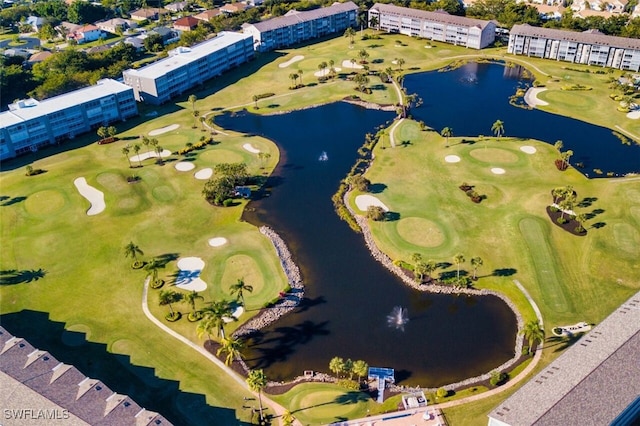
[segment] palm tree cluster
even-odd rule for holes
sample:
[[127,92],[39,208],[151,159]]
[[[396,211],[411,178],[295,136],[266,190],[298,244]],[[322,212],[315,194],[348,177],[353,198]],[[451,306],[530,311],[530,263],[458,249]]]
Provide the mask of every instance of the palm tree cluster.
[[[431,274],[436,270],[438,266],[436,262],[432,260],[424,261],[422,255],[419,253],[413,253],[410,258],[414,269],[414,278],[416,282],[422,283],[426,275],[428,281],[432,280]],[[455,282],[459,285],[466,281],[466,285],[470,285],[469,279],[464,277],[461,281],[461,271],[460,266],[467,261],[462,253],[457,253],[453,258],[453,262],[456,267],[456,275]],[[473,268],[473,275],[472,280],[477,280],[477,269],[483,265],[483,259],[478,256],[474,256],[470,261]]]
[[351,359],[344,360],[342,357],[335,357],[330,360],[329,369],[339,378],[349,375],[349,380],[352,380],[355,374],[358,378],[359,383],[362,379],[362,378],[367,376],[369,367],[365,361],[361,360],[352,361]]
[[528,342],[528,352],[529,354],[533,353],[533,344],[537,341],[539,341],[541,345],[544,341],[545,333],[543,328],[541,324],[536,320],[528,321],[520,332]]
[[567,169],[569,165],[569,160],[573,154],[573,150],[568,150],[564,152],[560,151],[563,147],[563,141],[559,140],[555,142],[554,146],[558,151],[560,158],[555,160],[555,164],[559,171],[563,171]]

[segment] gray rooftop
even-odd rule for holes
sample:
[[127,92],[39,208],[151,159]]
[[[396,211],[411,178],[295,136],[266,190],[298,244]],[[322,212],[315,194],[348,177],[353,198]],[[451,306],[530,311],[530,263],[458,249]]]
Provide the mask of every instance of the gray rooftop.
[[[4,420],[11,420],[6,417],[7,410],[33,409],[34,413],[38,410],[54,410],[61,415],[65,409],[69,414],[68,422],[56,422],[47,420],[47,424],[100,425],[172,425],[169,421],[157,413],[145,410],[129,397],[114,392],[99,380],[88,378],[74,367],[60,362],[49,353],[35,348],[22,338],[12,336],[7,330],[0,326],[0,389],[0,404],[4,410]],[[5,424],[32,424],[18,422],[14,423],[9,422]]]
[[169,57],[138,69],[129,69],[123,72],[133,76],[154,79],[161,77],[169,72],[180,68],[201,58],[228,47],[245,39],[252,38],[252,35],[233,32],[220,32],[216,37],[191,47],[192,48],[180,47],[169,52]]
[[8,127],[22,122],[40,117],[75,106],[79,104],[104,97],[111,94],[116,94],[132,90],[129,86],[111,79],[104,79],[98,81],[96,85],[80,89],[50,98],[40,102],[30,103],[30,106],[20,107],[16,104],[10,105],[11,110],[0,113],[0,128]]
[[463,27],[478,27],[482,29],[486,27],[491,21],[469,18],[455,15],[451,15],[442,10],[433,12],[397,6],[396,5],[375,3],[370,10],[376,10],[384,14],[413,18],[451,25],[455,25]]
[[572,31],[538,27],[534,27],[527,24],[514,25],[510,32],[511,35],[518,35],[568,41],[620,48],[640,50],[640,39],[636,39],[613,36],[606,35],[598,31],[589,30],[584,32],[578,32]]
[[287,27],[297,24],[331,16],[336,14],[358,10],[358,6],[351,1],[343,3],[335,3],[328,7],[320,8],[302,12],[293,10],[283,16],[248,25],[253,26],[261,32],[264,32]]
[[638,292],[613,313],[575,343],[553,362],[489,414],[490,424],[523,425],[567,425],[596,426],[609,424],[640,395],[640,292]]

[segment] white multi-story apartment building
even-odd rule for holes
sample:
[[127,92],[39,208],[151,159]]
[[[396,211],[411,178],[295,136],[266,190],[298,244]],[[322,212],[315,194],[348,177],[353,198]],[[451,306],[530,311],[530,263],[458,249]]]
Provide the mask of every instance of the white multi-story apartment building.
[[331,6],[302,12],[294,10],[289,11],[283,16],[252,24],[243,24],[243,32],[253,36],[255,49],[259,51],[269,51],[274,49],[283,48],[308,40],[343,31],[356,25],[358,6],[354,3],[349,1],[344,3],[335,3]]
[[136,100],[156,104],[161,104],[195,86],[253,58],[254,54],[253,45],[253,39],[251,35],[231,32],[220,32],[216,37],[189,48],[181,47],[169,51],[169,57],[154,63],[138,69],[130,69],[123,72],[124,83],[133,88]]
[[369,26],[390,33],[397,33],[424,38],[477,49],[482,49],[494,42],[496,25],[495,21],[488,21],[451,15],[444,11],[431,12],[387,4],[376,3],[369,9],[368,16]]
[[110,123],[124,120],[139,113],[132,88],[109,78],[98,81],[96,85],[74,91],[38,102],[33,99],[19,101],[9,106],[10,110],[0,113],[0,161],[26,152],[35,151],[44,146],[53,144]]
[[514,25],[509,35],[508,53],[592,65],[635,71],[640,70],[640,40],[613,36],[605,35],[596,30],[581,32],[535,27],[524,24],[522,25]]

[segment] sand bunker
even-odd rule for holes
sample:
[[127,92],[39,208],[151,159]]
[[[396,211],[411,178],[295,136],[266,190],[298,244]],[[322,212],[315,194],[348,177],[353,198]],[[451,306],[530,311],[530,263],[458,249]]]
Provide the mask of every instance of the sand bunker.
[[384,211],[388,212],[389,208],[377,198],[371,195],[358,195],[355,200],[357,207],[362,211],[367,211],[369,206],[377,206],[381,207]]
[[500,175],[503,174],[505,174],[505,170],[501,168],[492,168],[491,171],[492,173]]
[[179,162],[175,164],[175,166],[176,170],[181,171],[189,171],[194,169],[196,165],[190,162]]
[[189,291],[202,291],[207,288],[207,284],[200,278],[200,274],[206,263],[201,258],[195,257],[186,257],[178,260],[177,265],[179,269],[178,277],[176,277],[175,284],[178,288]]
[[[130,161],[136,162],[143,161],[149,158],[157,158],[158,154],[154,151],[150,151],[145,153],[140,154],[130,157]],[[171,151],[165,149],[161,152],[160,157],[165,158],[170,156],[171,155]]]
[[459,156],[455,155],[447,155],[445,158],[445,162],[450,163],[456,163],[461,161],[461,159]]
[[91,206],[87,211],[86,214],[90,216],[98,214],[105,210],[106,206],[104,199],[104,193],[101,191],[87,184],[86,180],[83,176],[74,180],[74,184],[82,197],[86,198],[90,202]]
[[213,174],[213,169],[211,168],[204,168],[195,173],[194,176],[197,179],[202,180],[206,180],[210,178]]
[[[240,317],[244,311],[244,307],[243,306],[239,306],[233,311],[232,316],[236,319]],[[223,320],[226,323],[228,323],[236,320],[226,317],[224,317]]]
[[177,129],[181,126],[178,124],[173,124],[162,128],[156,129],[149,132],[149,136],[154,136],[169,132]]
[[[329,70],[331,69],[324,69],[314,73],[314,76],[319,77],[321,77],[329,75],[331,71]],[[340,72],[342,68],[338,68],[334,67],[334,71],[336,72]]]
[[226,238],[222,237],[216,237],[208,240],[208,244],[212,247],[219,247],[225,245],[228,241]]
[[635,110],[626,114],[627,118],[632,119],[636,119],[640,118],[640,110]]
[[304,56],[300,55],[297,55],[287,61],[282,63],[278,65],[280,69],[281,68],[285,68],[294,63],[302,60],[303,58],[304,60]]
[[254,147],[249,143],[247,143],[243,145],[243,148],[248,151],[256,154],[261,152],[260,150]]
[[354,63],[349,60],[345,60],[342,62],[342,66],[346,68],[359,69],[363,69],[363,66],[356,63]]
[[532,154],[536,153],[536,148],[535,148],[531,146],[521,146],[520,149],[523,152],[528,154]]
[[537,98],[538,94],[546,90],[546,88],[529,88],[525,94],[524,99],[527,104],[532,107],[540,106],[544,106],[548,105],[548,103]]

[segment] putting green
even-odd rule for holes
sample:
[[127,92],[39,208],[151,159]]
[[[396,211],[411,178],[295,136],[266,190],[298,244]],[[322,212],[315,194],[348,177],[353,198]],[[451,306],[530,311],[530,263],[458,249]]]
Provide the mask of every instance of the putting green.
[[613,227],[614,237],[618,248],[635,257],[640,256],[640,234],[636,228],[627,223],[616,223]]
[[415,217],[410,217],[408,218],[403,218],[397,222],[397,231],[400,236],[408,242],[415,245],[423,247],[438,247],[444,242],[445,238],[443,233],[437,224],[427,219]]
[[261,293],[264,286],[264,278],[257,263],[251,256],[243,254],[238,254],[232,256],[227,259],[224,265],[224,272],[220,283],[222,289],[225,293],[230,294],[230,287],[238,281],[238,279],[242,279],[248,285],[253,286],[253,292],[243,294],[246,299],[250,298],[251,293],[257,294]]
[[117,173],[111,172],[106,172],[98,175],[96,179],[98,183],[108,190],[112,192],[118,194],[127,193],[131,190],[127,181],[124,177]]
[[518,155],[510,151],[504,149],[496,148],[477,148],[470,151],[469,154],[475,159],[486,163],[497,164],[505,164],[514,163],[518,161]]
[[149,185],[153,185],[158,183],[161,179],[160,175],[153,169],[154,165],[149,165],[138,171],[136,174],[141,177],[141,179]]
[[229,150],[223,149],[212,149],[202,153],[199,155],[198,159],[203,161],[209,164],[232,163],[238,163],[244,161],[243,157],[239,154],[235,152]]
[[89,338],[90,332],[90,328],[83,324],[73,324],[65,329],[62,334],[61,339],[64,344],[71,347],[76,347],[84,345]]
[[[597,108],[597,97],[587,95],[591,91],[574,91],[552,90],[546,90],[544,100],[557,106],[565,106],[574,112],[579,111],[585,112],[592,111]],[[570,80],[565,82],[565,84],[570,85],[572,84]]]
[[140,206],[140,202],[139,198],[135,197],[125,197],[118,199],[117,206],[119,209],[126,210],[130,210],[135,209],[139,204]]
[[313,416],[313,418],[321,418],[327,420],[342,418],[348,418],[356,411],[360,408],[358,404],[354,404],[346,402],[340,402],[344,399],[345,393],[337,389],[328,389],[304,394],[297,400],[292,401],[296,408],[292,409],[294,415],[298,416],[303,413],[308,416]]
[[554,257],[555,253],[549,243],[547,236],[548,231],[539,218],[524,218],[519,223],[520,231],[524,238],[529,250],[533,264],[534,269],[537,276],[541,295],[546,305],[551,309],[559,313],[569,312],[571,308],[569,300],[566,296],[567,292],[560,280],[558,274],[556,261]]
[[152,191],[153,197],[159,201],[166,202],[172,201],[176,196],[174,189],[169,186],[165,185],[155,187]]
[[65,198],[63,194],[56,190],[45,190],[34,193],[26,198],[25,202],[25,208],[29,214],[36,216],[47,216],[60,210],[65,204]]
[[634,217],[636,221],[640,223],[640,206],[634,206],[630,208],[630,212],[633,217]]
[[640,190],[630,189],[625,192],[628,199],[631,201],[635,202],[640,203]]

